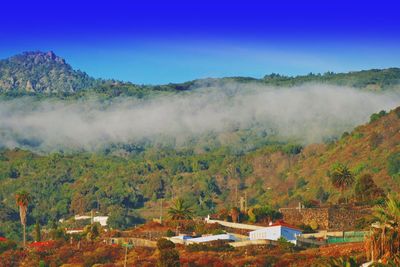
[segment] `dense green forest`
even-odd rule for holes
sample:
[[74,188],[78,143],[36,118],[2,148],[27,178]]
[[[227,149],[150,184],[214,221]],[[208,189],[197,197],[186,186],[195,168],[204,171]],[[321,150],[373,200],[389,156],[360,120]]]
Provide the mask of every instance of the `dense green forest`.
[[[252,172],[252,166],[248,163],[243,155],[237,155],[228,149],[220,149],[201,154],[195,154],[192,150],[182,151],[154,148],[150,148],[140,154],[126,158],[96,154],[80,153],[67,155],[56,153],[44,156],[40,156],[28,151],[18,150],[5,150],[1,151],[0,172],[0,214],[2,232],[17,238],[15,231],[19,231],[17,210],[15,206],[14,193],[21,190],[29,191],[32,197],[27,223],[32,224],[38,219],[43,224],[49,224],[55,220],[95,209],[105,214],[121,209],[130,212],[142,208],[147,201],[156,201],[161,198],[172,199],[177,196],[183,197],[191,205],[196,208],[196,215],[205,215],[213,211],[217,202],[221,203],[227,200],[232,184],[236,182],[242,190],[244,186],[243,180]],[[216,175],[222,175],[224,183],[217,182]],[[250,202],[255,204],[257,196],[253,197]]]

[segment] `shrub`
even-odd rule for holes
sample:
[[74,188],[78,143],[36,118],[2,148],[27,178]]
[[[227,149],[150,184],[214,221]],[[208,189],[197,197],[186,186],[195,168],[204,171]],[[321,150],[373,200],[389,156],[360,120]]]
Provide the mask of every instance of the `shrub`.
[[159,255],[158,264],[156,264],[160,267],[171,267],[180,266],[179,256],[179,252],[175,249],[175,244],[167,239],[162,238],[157,241],[157,247],[160,253]]
[[302,224],[298,226],[300,227],[298,228],[301,228],[305,234],[308,233],[314,233],[317,231],[313,230],[313,229],[310,225]]
[[369,143],[370,147],[373,149],[377,148],[382,142],[383,140],[383,136],[380,134],[375,132],[370,136]]
[[323,203],[325,203],[328,199],[330,195],[330,193],[329,192],[325,192],[325,191],[322,186],[320,186],[317,191],[316,196],[317,199]]
[[399,174],[400,174],[400,152],[394,152],[396,153],[392,153],[388,158],[388,164],[387,168],[389,175],[391,175],[393,177]]
[[369,174],[364,174],[358,178],[355,185],[355,195],[357,200],[360,201],[370,202],[380,198],[384,198],[384,191],[376,185],[371,175]]
[[17,246],[17,245],[14,241],[8,240],[6,241],[4,241],[0,242],[0,254],[6,251],[11,249],[14,250]]
[[175,232],[170,229],[169,228],[166,232],[166,236],[168,237],[172,237],[176,235]]
[[89,224],[86,228],[85,226],[84,232],[88,241],[92,241],[96,239],[100,236],[101,230],[101,225],[98,223],[94,223],[90,225]]
[[211,242],[207,244],[199,243],[200,244],[194,243],[195,244],[190,244],[187,246],[186,247],[186,251],[191,252],[207,251],[222,252],[233,251],[234,249],[233,247],[224,241],[220,240],[216,240],[218,241]]
[[114,261],[118,256],[118,250],[119,249],[108,246],[97,247],[94,251],[86,252],[84,254],[84,260],[85,258],[84,265],[85,267],[89,267],[94,265],[95,264],[101,264],[110,263]]
[[128,228],[134,226],[132,225],[143,223],[143,219],[139,216],[131,212],[130,213],[128,209],[126,209],[119,207],[114,207],[111,212],[107,222],[109,227],[116,229],[119,229],[124,230]]
[[285,238],[281,237],[277,240],[278,242],[278,247],[283,250],[286,251],[292,251],[294,246],[294,244],[286,240]]
[[318,229],[319,227],[318,223],[314,220],[312,220],[310,224],[311,229],[314,230],[314,231]]
[[166,249],[171,249],[175,248],[175,244],[171,241],[164,238],[162,238],[157,241],[157,247],[160,251]]
[[283,152],[284,152],[289,155],[296,155],[300,153],[302,151],[303,147],[301,145],[293,144],[288,144],[283,147]]
[[308,184],[308,180],[307,182],[304,177],[300,177],[297,181],[296,183],[296,187],[297,189],[301,189],[302,188]]
[[176,267],[180,266],[180,261],[179,252],[175,249],[165,249],[161,251],[160,250],[160,254],[158,262],[158,266],[161,267]]
[[382,110],[378,113],[373,113],[370,117],[370,123],[371,123],[378,120],[379,119],[387,114],[386,111]]

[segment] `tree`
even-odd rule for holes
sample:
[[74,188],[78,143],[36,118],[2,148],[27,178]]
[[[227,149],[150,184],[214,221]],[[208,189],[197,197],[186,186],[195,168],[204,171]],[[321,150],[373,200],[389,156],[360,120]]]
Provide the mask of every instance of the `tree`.
[[278,247],[283,250],[289,252],[289,251],[292,252],[293,250],[294,244],[288,241],[283,237],[281,237],[277,239]]
[[282,218],[282,214],[278,211],[274,209],[268,205],[264,205],[266,206],[255,206],[253,210],[255,217],[256,215],[256,220],[257,222],[261,222],[268,223]]
[[94,223],[85,227],[84,233],[86,233],[86,237],[88,241],[92,241],[99,237],[100,235],[101,229],[101,225],[98,223]]
[[383,262],[394,261],[394,266],[399,266],[400,262],[400,258],[398,256],[400,253],[400,200],[396,197],[392,195],[389,195],[384,205],[379,205],[375,207],[373,214],[376,222],[372,225],[370,234],[366,240],[367,257],[371,257],[372,261],[382,260]]
[[175,244],[172,242],[166,239],[162,238],[157,241],[157,247],[159,251],[159,255],[158,264],[156,264],[160,267],[179,267],[180,265],[180,260],[179,253],[175,248]]
[[387,114],[386,111],[382,110],[378,113],[373,113],[370,117],[370,123],[371,123],[378,120],[379,119]]
[[320,202],[325,203],[328,199],[330,194],[328,193],[330,192],[325,192],[325,191],[322,186],[320,186],[317,191],[316,196],[316,197]]
[[23,247],[25,247],[26,243],[26,222],[28,206],[30,200],[30,196],[28,192],[24,191],[21,191],[15,195],[16,199],[16,202],[19,207],[20,216],[20,220],[23,227]]
[[107,221],[108,226],[112,228],[117,229],[124,230],[136,224],[143,223],[143,219],[138,216],[138,215],[134,214],[127,209],[121,208],[117,206],[112,209],[111,208],[111,212]]
[[168,213],[171,219],[174,220],[179,220],[192,219],[193,210],[187,205],[183,199],[179,198],[175,200],[172,207],[169,208]]
[[366,202],[378,199],[384,197],[384,193],[383,190],[376,185],[371,175],[369,174],[364,174],[358,178],[355,184],[355,195],[357,200]]
[[34,233],[35,241],[37,242],[41,241],[41,232],[39,220],[36,220],[35,228],[34,229]]
[[257,220],[257,218],[254,212],[254,207],[252,207],[248,210],[247,215],[248,213],[248,219],[249,217],[248,221],[252,223],[255,223]]
[[394,177],[397,175],[400,175],[400,152],[394,152],[396,153],[392,153],[388,158],[387,163],[388,161],[388,165],[387,169],[390,176]]
[[231,210],[230,214],[233,222],[238,223],[240,219],[239,216],[240,218],[240,211],[237,207],[233,207]]
[[342,196],[345,189],[346,189],[354,183],[354,177],[346,165],[339,163],[340,164],[335,164],[331,169],[329,173],[329,176],[333,185],[334,186],[340,190]]

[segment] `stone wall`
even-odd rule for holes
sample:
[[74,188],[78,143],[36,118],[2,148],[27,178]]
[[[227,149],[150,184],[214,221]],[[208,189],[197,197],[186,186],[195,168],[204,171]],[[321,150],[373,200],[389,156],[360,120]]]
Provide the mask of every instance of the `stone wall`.
[[366,207],[362,208],[330,208],[329,213],[329,222],[328,229],[333,230],[343,230],[345,231],[350,230],[354,230],[357,220],[361,218],[371,214],[372,212],[371,208],[369,207]]
[[279,210],[283,215],[283,220],[288,223],[294,225],[299,225],[303,224],[308,225],[315,223],[318,225],[318,229],[323,230],[353,230],[355,226],[358,219],[363,217],[371,213],[371,208],[367,207],[337,207],[331,206],[333,207],[311,208],[283,208]]
[[300,208],[302,209],[296,208],[283,208],[279,210],[283,215],[283,220],[288,223],[294,225],[299,225],[301,224],[310,225],[315,222],[318,226],[319,229],[329,229],[329,208]]

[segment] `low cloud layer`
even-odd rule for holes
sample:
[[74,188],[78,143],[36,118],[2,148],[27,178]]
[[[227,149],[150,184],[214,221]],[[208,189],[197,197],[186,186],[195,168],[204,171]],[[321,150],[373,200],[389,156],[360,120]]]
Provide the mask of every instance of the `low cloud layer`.
[[51,99],[39,101],[28,98],[0,101],[0,145],[11,148],[23,145],[36,146],[39,150],[72,149],[94,150],[110,143],[128,143],[161,136],[172,138],[184,139],[209,132],[220,133],[254,127],[267,129],[283,138],[297,138],[305,143],[320,142],[325,138],[337,135],[367,121],[372,113],[382,110],[390,110],[400,104],[400,95],[392,93],[377,94],[356,89],[323,85],[312,85],[290,88],[278,88],[264,87],[257,85],[228,83],[217,88],[198,89],[194,92],[145,100],[127,98],[115,99],[105,103],[95,99],[70,102]]

